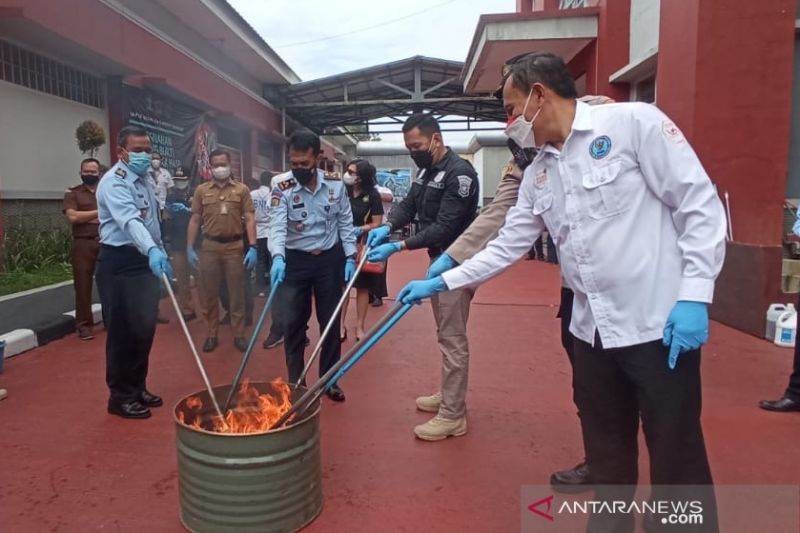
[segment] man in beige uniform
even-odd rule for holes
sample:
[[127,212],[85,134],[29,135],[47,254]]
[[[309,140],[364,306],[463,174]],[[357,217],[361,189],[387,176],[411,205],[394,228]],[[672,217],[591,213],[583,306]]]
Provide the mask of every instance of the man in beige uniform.
[[100,247],[99,238],[99,223],[95,191],[101,175],[99,162],[93,158],[86,158],[81,163],[81,184],[70,188],[64,193],[63,210],[71,225],[73,239],[71,253],[75,295],[75,323],[80,340],[90,340],[94,338],[93,331],[92,294],[96,264]]
[[[242,258],[244,254],[244,265],[248,270],[253,268],[257,261],[254,208],[249,189],[243,184],[232,179],[229,153],[214,149],[209,158],[212,167],[213,179],[197,187],[192,202],[192,216],[189,223],[187,238],[187,256],[193,267],[199,266],[204,304],[203,314],[207,324],[208,336],[203,347],[204,352],[211,352],[218,347],[217,335],[219,323],[219,290],[224,275],[229,295],[231,322],[235,347],[242,352],[247,349],[247,341],[244,336],[244,273]],[[199,258],[194,246],[202,222],[203,242]],[[243,253],[243,238],[245,231],[249,245],[247,253]]]

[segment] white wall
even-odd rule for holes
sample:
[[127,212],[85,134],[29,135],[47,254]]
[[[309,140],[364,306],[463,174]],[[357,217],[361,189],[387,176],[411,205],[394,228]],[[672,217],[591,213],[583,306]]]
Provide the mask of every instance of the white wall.
[[658,49],[660,12],[660,0],[631,0],[630,29],[630,56],[629,63],[635,64]]
[[[96,121],[105,131],[108,137],[108,119],[106,111],[58,97],[42,93],[12,84],[0,81],[0,193],[4,199],[41,199],[62,198],[66,188],[79,183],[79,163],[85,157],[78,148],[75,137],[75,130],[81,122],[88,119]],[[109,146],[116,144],[107,138],[106,144],[101,147],[97,157],[104,165],[109,163]]]

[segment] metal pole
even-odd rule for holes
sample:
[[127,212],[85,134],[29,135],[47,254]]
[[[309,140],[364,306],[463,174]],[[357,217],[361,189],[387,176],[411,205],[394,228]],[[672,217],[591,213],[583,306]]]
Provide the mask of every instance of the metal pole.
[[176,311],[177,316],[192,352],[214,408],[220,418],[221,423],[224,429],[228,429],[222,412],[220,408],[201,359],[197,351],[194,343],[185,321],[169,280],[166,273],[162,273],[162,280],[166,287],[171,300]]
[[344,303],[349,296],[349,293],[357,277],[360,273],[366,260],[370,248],[365,248],[353,276],[348,283],[331,317],[323,331],[310,357],[296,383],[295,388],[302,382],[317,356],[321,350],[323,343],[334,323]]
[[363,338],[359,341],[333,366],[295,402],[292,406],[270,429],[279,427],[287,422],[291,416],[313,404],[329,386],[333,377],[338,380],[343,375],[340,371],[351,359],[356,358],[348,365],[347,370],[371,348],[411,307],[411,305],[398,303],[373,325]]
[[729,240],[733,242],[733,236],[730,203],[729,198],[729,194],[726,190],[725,195],[725,199],[727,214],[728,230],[729,236]]
[[338,370],[331,379],[327,380],[323,387],[319,388],[311,399],[298,409],[297,416],[300,417],[320,398],[322,394],[328,390],[348,371],[360,360],[362,356],[382,338],[396,323],[404,315],[411,309],[411,304],[406,304],[397,312],[392,314],[390,318],[375,335],[369,337],[369,341],[362,346],[357,353],[347,359],[345,364]]
[[247,348],[243,356],[236,374],[233,381],[224,405],[224,409],[226,413],[230,406],[230,403],[235,394],[256,342],[259,335],[268,312],[271,307],[279,287],[271,288],[269,297],[263,308],[252,334]]

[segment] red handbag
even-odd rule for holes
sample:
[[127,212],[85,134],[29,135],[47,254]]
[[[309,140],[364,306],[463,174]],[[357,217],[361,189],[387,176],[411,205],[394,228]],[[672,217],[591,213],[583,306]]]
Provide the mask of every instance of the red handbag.
[[[373,262],[367,260],[364,264],[362,268],[362,272],[376,274],[381,274],[385,271],[386,263],[385,261]],[[359,264],[363,253],[364,253],[365,247],[362,242],[358,242],[357,247],[356,264]]]

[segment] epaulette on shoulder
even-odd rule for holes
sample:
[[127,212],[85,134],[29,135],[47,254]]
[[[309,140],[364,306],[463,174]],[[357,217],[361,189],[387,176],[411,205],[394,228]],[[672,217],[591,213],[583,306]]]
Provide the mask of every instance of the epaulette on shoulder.
[[123,169],[121,168],[117,168],[115,172],[115,175],[119,177],[124,178],[127,176],[127,172]]
[[284,179],[277,182],[277,186],[281,191],[285,191],[296,186],[297,182],[295,178],[291,176]]

